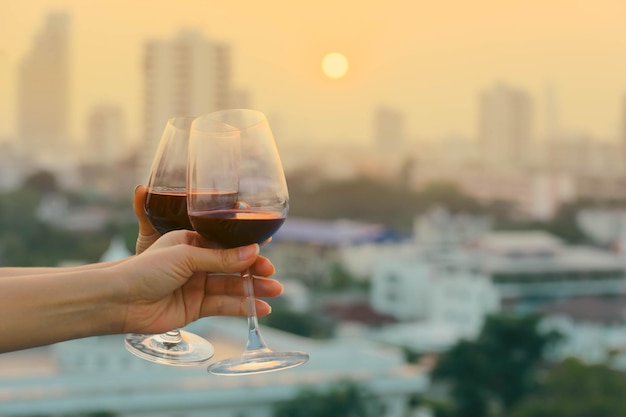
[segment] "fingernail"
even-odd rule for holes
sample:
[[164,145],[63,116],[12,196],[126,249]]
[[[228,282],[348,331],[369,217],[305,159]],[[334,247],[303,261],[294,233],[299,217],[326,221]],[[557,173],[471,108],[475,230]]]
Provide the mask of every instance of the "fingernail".
[[253,244],[255,245],[252,245],[241,247],[238,250],[239,259],[244,260],[259,254],[259,245],[257,244]]

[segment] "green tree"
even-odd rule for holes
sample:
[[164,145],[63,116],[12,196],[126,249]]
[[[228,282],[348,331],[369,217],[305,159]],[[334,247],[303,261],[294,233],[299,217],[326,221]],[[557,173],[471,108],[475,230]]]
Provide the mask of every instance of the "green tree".
[[324,289],[334,292],[344,290],[356,289],[363,290],[367,290],[369,283],[365,280],[360,280],[356,278],[350,272],[341,262],[335,262],[330,269],[330,281]]
[[587,243],[591,240],[578,225],[577,216],[580,209],[590,203],[582,202],[573,202],[562,206],[552,218],[544,221],[527,221],[515,220],[510,216],[504,220],[500,216],[498,220],[497,228],[505,230],[544,230],[558,237],[571,244],[578,244]]
[[384,181],[367,177],[363,177],[342,181],[323,181],[314,183],[306,173],[290,175],[289,183],[290,195],[290,215],[326,219],[348,218],[358,221],[373,222],[383,224],[391,230],[402,232],[410,232],[413,222],[414,216],[436,206],[442,206],[453,212],[485,213],[485,207],[469,196],[463,193],[459,187],[451,183],[438,182],[430,185],[421,191],[411,191],[401,182]]
[[59,188],[56,177],[51,173],[47,171],[39,171],[27,177],[24,182],[24,186],[27,188],[31,188],[36,190],[40,193],[46,193],[57,192]]
[[446,383],[449,387],[455,416],[480,417],[495,415],[500,411],[507,412],[536,387],[536,373],[542,361],[544,350],[559,338],[555,333],[545,334],[538,331],[537,326],[540,317],[535,315],[518,316],[508,315],[494,315],[488,317],[477,339],[473,341],[461,341],[443,356],[433,374],[434,379]]
[[342,181],[324,181],[317,184],[309,184],[307,177],[291,176],[289,184],[290,194],[290,214],[297,216],[325,219],[346,218],[361,221],[380,223],[396,230],[405,230],[410,227],[416,208],[417,201],[414,194],[406,190],[397,184],[366,177]]
[[397,179],[399,186],[409,191],[411,184],[413,175],[418,165],[418,162],[414,156],[408,156],[403,162],[399,170]]
[[[92,262],[96,262],[109,245],[109,237],[104,231],[82,232],[69,231],[41,221],[37,217],[36,212],[41,202],[41,194],[37,187],[26,186],[22,188],[0,194],[0,264],[19,266],[53,266],[66,259]],[[131,226],[136,237],[136,223]],[[130,238],[131,248],[135,241]]]
[[570,243],[584,243],[589,242],[589,238],[585,234],[578,225],[577,215],[582,206],[583,203],[571,203],[562,206],[551,221],[546,226],[546,230]]
[[476,200],[463,192],[459,186],[453,183],[445,182],[435,182],[430,184],[417,194],[417,198],[421,203],[421,212],[436,206],[440,206],[444,207],[451,212],[471,213],[475,214],[482,213],[486,211],[485,207]]
[[275,407],[273,417],[379,417],[384,414],[380,401],[361,386],[351,381],[343,381],[332,386],[327,391],[303,390],[292,400]]
[[586,365],[575,359],[568,359],[551,369],[544,378],[538,390],[516,406],[509,417],[621,417],[626,416],[626,403],[623,399],[626,388],[626,375],[622,372],[611,369],[604,365]]

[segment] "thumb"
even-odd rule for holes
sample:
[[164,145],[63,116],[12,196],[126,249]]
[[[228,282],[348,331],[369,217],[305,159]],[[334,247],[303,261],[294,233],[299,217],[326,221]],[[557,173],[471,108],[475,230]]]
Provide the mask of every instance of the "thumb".
[[135,189],[133,203],[133,210],[138,221],[139,231],[136,243],[136,253],[138,254],[143,252],[155,242],[158,239],[160,235],[154,228],[149,221],[144,210],[148,188],[139,184]]
[[192,271],[218,272],[229,273],[238,273],[253,265],[259,254],[259,244],[250,245],[231,249],[210,249],[186,245],[177,245],[178,250],[183,251],[178,256],[180,260],[186,258]]
[[148,188],[142,185],[138,185],[135,189],[134,193],[133,206],[133,210],[139,224],[139,234],[148,236],[156,233],[156,231],[151,224],[147,218],[144,209]]

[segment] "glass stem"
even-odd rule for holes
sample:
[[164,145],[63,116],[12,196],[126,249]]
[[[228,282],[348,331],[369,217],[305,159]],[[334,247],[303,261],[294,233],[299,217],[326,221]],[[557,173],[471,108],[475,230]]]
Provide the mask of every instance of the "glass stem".
[[181,342],[182,341],[182,337],[180,331],[180,329],[174,329],[176,330],[169,331],[158,336],[159,338],[164,344],[169,345],[175,345]]
[[270,351],[265,342],[260,332],[256,310],[255,299],[253,285],[253,277],[248,268],[245,271],[241,273],[244,287],[244,295],[246,298],[248,317],[248,339],[245,352]]

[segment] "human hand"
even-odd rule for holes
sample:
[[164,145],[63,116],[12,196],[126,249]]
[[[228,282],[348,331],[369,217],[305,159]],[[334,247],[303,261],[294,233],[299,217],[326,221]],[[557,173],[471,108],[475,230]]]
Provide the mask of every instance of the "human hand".
[[161,235],[154,228],[148,219],[145,213],[144,208],[148,190],[147,186],[139,185],[134,189],[133,210],[138,221],[139,230],[136,245],[136,254],[140,254],[153,244]]
[[[282,294],[282,286],[277,280],[266,278],[274,274],[274,267],[268,259],[258,255],[259,245],[253,245],[232,249],[209,249],[202,247],[206,242],[195,232],[182,230],[168,233],[163,236],[145,252],[126,261],[108,268],[113,278],[113,302],[118,315],[114,320],[119,328],[113,331],[121,333],[159,333],[182,327],[202,317],[216,315],[245,316],[247,312],[242,278],[237,274],[249,267],[254,277],[255,297],[274,297]],[[271,308],[265,301],[256,299],[257,315],[262,316],[270,314]]]

